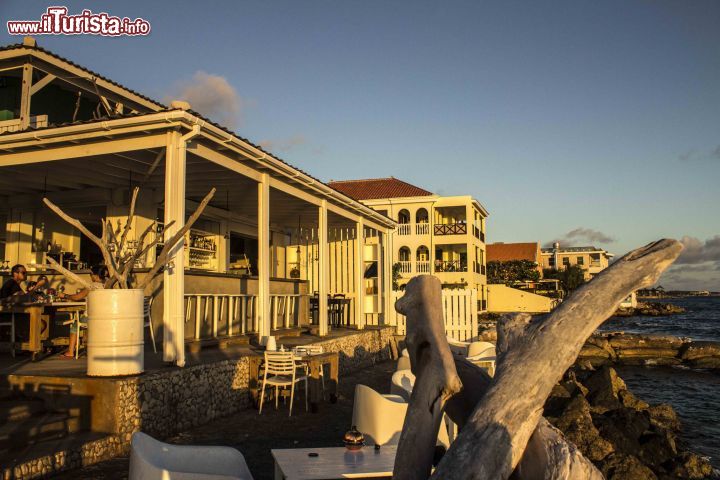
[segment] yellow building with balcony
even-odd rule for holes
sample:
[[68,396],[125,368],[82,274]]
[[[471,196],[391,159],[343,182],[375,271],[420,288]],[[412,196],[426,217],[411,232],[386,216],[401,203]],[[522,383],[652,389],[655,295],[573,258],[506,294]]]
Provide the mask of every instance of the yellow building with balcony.
[[437,276],[445,288],[469,288],[477,290],[481,310],[485,310],[487,295],[485,230],[488,213],[481,203],[469,195],[457,196],[441,196],[390,176],[390,178],[340,181],[331,181],[327,185],[398,222],[396,230],[390,235],[392,244],[389,248],[393,253],[393,264],[399,264],[401,278],[398,284],[403,285],[416,275],[429,274]]
[[561,247],[559,243],[555,243],[552,248],[543,248],[541,254],[543,269],[559,270],[563,270],[571,265],[576,265],[584,270],[584,277],[587,282],[600,272],[609,266],[610,259],[615,255],[605,250],[593,246],[571,247]]

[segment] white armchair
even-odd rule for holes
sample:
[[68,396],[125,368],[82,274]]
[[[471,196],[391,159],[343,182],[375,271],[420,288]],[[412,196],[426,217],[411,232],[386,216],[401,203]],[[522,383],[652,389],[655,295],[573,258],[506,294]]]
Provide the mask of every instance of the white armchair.
[[406,370],[410,370],[411,369],[411,365],[410,358],[407,356],[402,356],[398,358],[398,359],[396,367],[396,371]]
[[471,342],[468,346],[467,355],[469,357],[484,357],[495,356],[495,345],[489,342],[479,341],[475,342]]
[[408,369],[406,370],[398,370],[392,375],[390,393],[396,395],[403,397],[408,403],[410,398],[415,381],[415,375]]
[[[369,387],[358,384],[355,391],[352,425],[365,435],[367,441],[375,444],[386,445],[398,445],[408,405],[404,396],[395,394],[385,395],[379,393]],[[450,442],[446,417],[444,415],[445,422],[440,426],[437,444],[449,448]],[[408,371],[409,376],[413,374]]]
[[387,445],[394,445],[398,444],[408,405],[402,396],[396,395],[383,395],[364,385],[356,385],[353,409],[352,425],[365,435],[366,441],[372,444]]
[[206,446],[172,445],[158,441],[148,435],[141,432],[137,432],[132,436],[129,472],[129,480],[252,480],[252,476],[242,455],[237,449],[221,446]]

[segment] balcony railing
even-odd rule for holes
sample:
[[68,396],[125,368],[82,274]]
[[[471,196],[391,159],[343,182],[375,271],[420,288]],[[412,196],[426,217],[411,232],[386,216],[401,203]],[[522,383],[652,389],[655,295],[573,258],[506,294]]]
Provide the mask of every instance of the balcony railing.
[[418,235],[428,235],[430,232],[430,227],[429,223],[419,223],[415,225],[415,233]]
[[400,268],[400,272],[403,273],[411,273],[412,271],[412,262],[408,261],[399,261]]
[[398,235],[410,235],[411,231],[411,225],[409,224],[399,224],[397,229]]
[[430,262],[428,261],[417,261],[416,264],[417,273],[429,273],[430,271]]
[[467,272],[467,264],[462,263],[458,260],[454,261],[439,261],[439,260],[435,262],[435,272]]
[[467,223],[453,223],[451,224],[434,224],[434,235],[459,235],[467,233]]

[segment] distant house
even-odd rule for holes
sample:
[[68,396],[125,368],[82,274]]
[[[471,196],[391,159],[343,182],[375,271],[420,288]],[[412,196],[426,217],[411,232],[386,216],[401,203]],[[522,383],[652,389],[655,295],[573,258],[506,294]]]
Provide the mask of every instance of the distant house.
[[500,242],[487,245],[487,262],[498,261],[502,262],[506,261],[521,260],[526,260],[536,264],[538,272],[542,275],[542,263],[541,248],[539,242],[504,243]]
[[543,248],[541,251],[543,269],[558,270],[563,270],[571,265],[577,265],[585,271],[585,281],[589,280],[603,270],[608,267],[610,259],[615,255],[603,249],[592,246],[570,247],[561,247],[559,243],[555,243],[552,248]]
[[417,274],[432,274],[438,277],[445,287],[464,287],[476,289],[483,310],[486,302],[486,258],[485,229],[488,212],[479,201],[468,195],[460,196],[441,196],[396,178],[382,178],[328,182],[329,186],[396,221],[398,225],[391,239],[393,243],[389,248],[393,255],[392,262],[400,265],[401,285]]

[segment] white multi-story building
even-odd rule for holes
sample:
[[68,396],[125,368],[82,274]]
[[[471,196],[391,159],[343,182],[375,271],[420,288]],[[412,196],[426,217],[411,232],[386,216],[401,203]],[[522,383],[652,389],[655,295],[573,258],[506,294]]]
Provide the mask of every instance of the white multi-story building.
[[393,263],[399,265],[401,276],[399,283],[403,285],[416,274],[431,274],[437,276],[445,288],[476,288],[483,311],[486,303],[486,260],[485,229],[488,212],[477,200],[468,195],[460,196],[441,196],[395,178],[387,178],[341,181],[330,181],[329,186],[389,217],[399,224],[392,236]]

